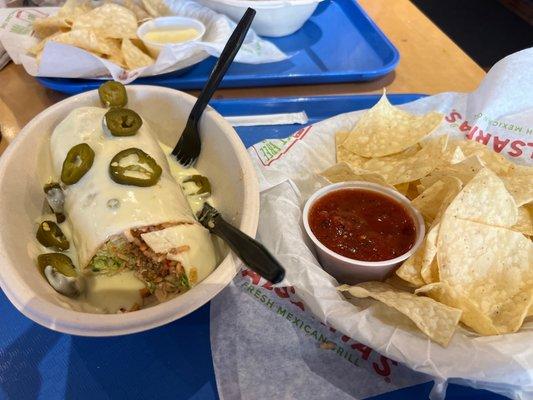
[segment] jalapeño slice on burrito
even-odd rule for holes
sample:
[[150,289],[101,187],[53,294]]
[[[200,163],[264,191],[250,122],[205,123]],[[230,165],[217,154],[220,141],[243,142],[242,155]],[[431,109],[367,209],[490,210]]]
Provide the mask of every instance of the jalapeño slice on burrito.
[[[203,279],[214,269],[216,262],[214,247],[209,232],[196,221],[181,187],[172,176],[164,153],[145,122],[132,135],[112,135],[103,122],[107,109],[92,107],[83,107],[74,110],[57,126],[51,137],[51,151],[53,167],[56,176],[61,176],[65,196],[64,211],[72,232],[72,240],[77,252],[79,271],[88,279],[87,296],[108,312],[139,307],[137,296],[123,296],[122,300],[104,304],[105,292],[134,290],[145,295],[153,294],[159,302],[175,294],[183,292]],[[129,274],[128,279],[118,279],[116,275],[124,277]],[[132,285],[131,276],[136,280]]]

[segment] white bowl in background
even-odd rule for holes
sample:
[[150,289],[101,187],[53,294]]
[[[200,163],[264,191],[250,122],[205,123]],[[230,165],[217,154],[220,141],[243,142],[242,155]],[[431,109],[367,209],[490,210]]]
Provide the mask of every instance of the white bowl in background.
[[[386,278],[417,250],[422,243],[425,233],[425,226],[423,218],[419,211],[415,209],[407,198],[397,191],[377,184],[360,181],[350,181],[328,185],[315,192],[306,202],[303,212],[303,222],[305,231],[315,247],[318,258],[324,270],[337,279],[338,283],[355,284],[367,281],[382,280]],[[343,189],[361,189],[379,193],[401,204],[413,220],[416,230],[416,237],[415,242],[409,251],[393,259],[375,262],[355,260],[336,253],[328,248],[318,240],[311,230],[308,219],[309,212],[313,204],[326,194]]]
[[199,3],[217,12],[225,14],[235,21],[239,21],[249,6],[257,11],[251,27],[259,36],[280,37],[289,35],[299,30],[311,16],[318,5],[322,0],[291,0],[290,2],[283,0],[259,0],[255,1],[237,0],[198,0]]
[[[137,36],[142,40],[150,54],[156,59],[160,52],[165,46],[181,46],[187,43],[197,41],[201,39],[205,33],[206,29],[203,23],[196,19],[186,17],[174,16],[169,16],[165,17],[160,17],[149,20],[140,25],[137,31]],[[179,28],[184,29],[191,28],[197,30],[197,35],[193,38],[187,41],[175,43],[160,43],[148,40],[143,37],[150,31],[165,29],[169,29],[171,28]]]
[[[48,328],[65,333],[87,336],[111,336],[147,330],[165,324],[189,314],[210,300],[232,280],[238,271],[239,260],[226,249],[219,265],[210,275],[189,291],[166,302],[134,312],[122,314],[94,314],[78,311],[76,301],[56,293],[38,271],[35,260],[30,257],[28,246],[34,239],[36,220],[42,213],[44,201],[43,184],[48,179],[51,169],[49,145],[50,136],[56,125],[74,109],[83,106],[101,106],[97,91],[93,90],[66,99],[46,109],[29,122],[16,137],[0,158],[0,269],[0,286],[14,306],[30,319]],[[214,189],[213,195],[217,207],[228,220],[250,236],[255,236],[259,214],[259,190],[254,168],[245,148],[235,131],[215,110],[208,108],[203,115],[199,126],[203,141],[202,152],[196,166],[210,179]],[[184,128],[187,117],[196,99],[186,93],[163,87],[137,85],[128,87],[128,107],[138,112],[150,125],[163,143],[173,146]]]

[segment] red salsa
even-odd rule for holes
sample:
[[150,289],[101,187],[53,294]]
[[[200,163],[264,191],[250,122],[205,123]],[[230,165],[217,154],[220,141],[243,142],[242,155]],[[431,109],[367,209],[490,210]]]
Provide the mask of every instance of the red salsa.
[[338,254],[352,259],[364,261],[382,261],[395,258],[407,252],[414,245],[416,238],[416,229],[413,219],[400,203],[386,196],[376,192],[360,189],[340,189],[329,193],[318,199],[312,206],[309,212],[309,223],[311,230],[318,240],[329,249]]

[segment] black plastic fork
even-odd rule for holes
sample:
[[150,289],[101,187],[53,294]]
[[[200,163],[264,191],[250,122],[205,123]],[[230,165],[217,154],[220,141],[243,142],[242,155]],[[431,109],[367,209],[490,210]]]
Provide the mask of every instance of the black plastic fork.
[[218,211],[206,202],[197,217],[199,222],[212,233],[223,239],[247,267],[251,269],[272,283],[276,284],[282,281],[285,275],[285,270],[273,255],[260,243],[224,220]]
[[225,46],[196,102],[193,107],[187,121],[186,126],[178,142],[172,152],[180,164],[186,167],[193,166],[198,158],[201,150],[201,141],[198,126],[201,116],[240,48],[250,27],[256,12],[253,8],[248,8],[236,27]]

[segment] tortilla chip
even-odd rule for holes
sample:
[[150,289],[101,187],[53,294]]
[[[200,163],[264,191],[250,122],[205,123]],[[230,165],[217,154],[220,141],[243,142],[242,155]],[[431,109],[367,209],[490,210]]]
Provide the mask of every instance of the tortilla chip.
[[85,29],[78,30],[62,33],[50,39],[52,41],[65,44],[72,45],[91,52],[111,56],[115,55],[120,52],[117,41],[112,39],[104,38],[100,36],[94,31]]
[[134,39],[130,39],[131,43],[139,49],[144,53],[149,55],[149,52],[147,48],[142,40],[138,38]]
[[482,335],[494,335],[518,331],[524,320],[532,310],[532,304],[533,296],[530,291],[524,294],[520,294],[509,300],[496,311],[492,319],[483,313],[477,305],[467,297],[463,295],[444,282],[438,282],[420,288],[415,291],[416,294],[426,295],[442,303],[462,310],[461,322],[476,332]]
[[171,14],[170,10],[163,0],[142,0],[142,3],[147,12],[153,17],[165,16]]
[[50,36],[40,41],[40,42],[33,46],[28,49],[27,50],[28,53],[33,55],[37,57],[39,57],[43,50],[47,42],[48,41],[59,35],[64,32],[56,32]]
[[416,287],[420,287],[428,283],[436,282],[439,280],[438,271],[438,267],[435,256],[436,256],[437,250],[436,244],[440,225],[437,223],[430,228],[422,244],[413,255],[406,260],[396,271],[396,275],[402,279],[410,283]]
[[403,182],[405,183],[401,183],[394,186],[397,191],[404,195],[406,195],[408,190],[409,190],[409,186],[410,182]]
[[422,214],[426,223],[431,224],[442,210],[442,206],[447,207],[460,191],[462,187],[462,182],[457,178],[451,176],[449,177],[444,177],[433,184],[412,201],[412,205]]
[[128,39],[124,39],[122,43],[122,53],[124,57],[125,62],[129,70],[133,70],[151,65],[154,63],[154,59],[144,53],[138,48]]
[[517,220],[517,208],[513,198],[506,189],[502,181],[491,171],[485,168],[476,174],[471,180],[454,199],[445,212],[446,215],[495,226],[509,227],[515,224]]
[[420,182],[419,180],[415,180],[415,181],[409,183],[408,189],[405,195],[408,199],[412,201],[414,199],[419,196],[419,194],[417,188]]
[[433,340],[443,346],[447,346],[455,331],[457,325],[461,316],[461,310],[447,306],[428,297],[422,297],[406,292],[398,290],[387,284],[380,282],[367,282],[354,286],[343,285],[337,289],[343,291],[347,291],[354,297],[362,298],[371,297],[395,309],[412,320],[421,331]]
[[70,30],[71,24],[68,23],[64,18],[56,16],[52,16],[45,18],[40,18],[36,19],[33,23],[33,29],[35,34],[38,38],[43,39],[52,35],[58,32],[62,32]]
[[117,4],[104,4],[76,18],[72,26],[72,30],[84,30],[89,29],[95,32],[100,36],[107,38],[121,39],[136,38],[137,24],[137,19],[134,13],[128,9]]
[[[398,277],[412,285],[417,288],[423,286],[425,283],[421,275],[422,260],[423,254],[423,250],[418,249],[415,253],[404,262],[395,272]],[[425,246],[423,243],[421,247]]]
[[526,172],[522,174],[518,173],[513,173],[502,175],[500,177],[508,191],[512,195],[518,207],[528,203],[533,202],[533,168],[529,168],[529,172],[530,173]]
[[67,0],[59,10],[57,16],[63,17],[67,22],[71,25],[77,17],[87,13],[87,12],[91,11],[92,7],[90,5],[90,0]]
[[335,142],[336,148],[340,147],[342,144],[346,139],[349,133],[350,132],[344,131],[340,131],[335,133]]
[[490,149],[486,146],[475,141],[457,139],[453,141],[453,145],[459,147],[466,157],[478,156],[484,164],[497,174],[506,173],[510,171],[514,168],[514,164],[501,155]]
[[341,162],[327,169],[319,174],[328,180],[329,182],[334,183],[349,181],[361,181],[374,183],[394,189],[394,187],[388,184],[381,175],[368,171],[350,166],[347,162]]
[[467,158],[462,151],[460,146],[454,146],[453,141],[451,144],[449,141],[448,145],[448,149],[445,154],[444,157],[447,161],[448,163],[452,164],[456,164],[463,161]]
[[518,214],[517,223],[510,228],[514,230],[518,231],[525,235],[529,236],[533,236],[533,204],[530,204],[522,206],[518,209]]
[[503,227],[499,227],[457,218],[446,212],[441,222],[437,243],[437,255],[440,280],[446,283],[462,297],[467,298],[480,313],[491,320],[498,334],[514,332],[520,328],[533,300],[533,243],[520,233]]
[[[426,177],[420,180],[425,189],[443,177],[452,176],[459,178],[465,185],[478,172],[483,168],[487,167],[499,176],[503,181],[508,190],[515,199],[518,206],[529,203],[533,200],[533,187],[530,183],[533,179],[533,168],[529,167],[515,165],[500,155],[489,149],[485,146],[476,142],[472,142],[461,140],[455,140],[450,142],[448,147],[455,146],[467,155],[467,158],[451,165],[447,165],[436,168]],[[454,161],[460,160],[460,154],[457,153],[455,158],[453,157],[449,160]]]
[[419,287],[425,284],[435,282],[439,280],[438,273],[438,265],[435,258],[437,252],[436,243],[440,226],[439,223],[442,216],[457,195],[461,189],[461,182],[456,178],[451,177],[441,181],[424,192],[426,196],[418,198],[412,201],[413,206],[419,210],[430,227],[426,232],[424,241],[418,250],[408,259],[403,264],[396,272],[399,277]]
[[338,132],[335,134],[336,156],[338,163],[345,162],[349,164],[354,167],[361,167],[368,158],[361,157],[342,146],[342,144],[345,140],[349,132]]
[[407,182],[411,182],[424,177],[436,168],[442,161],[442,155],[446,148],[447,136],[442,136],[437,139],[432,140],[425,146],[414,154],[409,156],[402,155],[402,154],[370,159],[363,164],[362,168],[374,172],[381,174],[389,184],[395,185]]
[[402,279],[398,276],[393,274],[394,275],[389,276],[384,282],[399,290],[408,292],[413,293],[416,288],[415,286],[414,286],[410,283]]
[[421,179],[421,185],[427,189],[437,181],[447,177],[454,177],[459,179],[464,184],[468,183],[481,169],[485,168],[484,164],[478,156],[474,155],[454,164],[441,165],[437,167],[427,176]]
[[58,32],[65,32],[71,29],[73,23],[76,18],[91,11],[91,8],[86,1],[68,0],[59,10],[56,15],[52,15],[45,18],[37,18],[33,23],[33,28],[37,37],[43,39]]
[[426,236],[425,241],[423,248],[421,269],[420,273],[422,278],[426,284],[437,282],[439,281],[439,274],[438,265],[436,257],[437,251],[437,240],[441,224],[437,223],[430,229]]
[[135,15],[139,24],[151,18],[150,14],[149,14],[143,6],[139,2],[132,0],[124,0],[122,4],[125,7],[132,11]]
[[398,153],[417,143],[432,132],[441,123],[443,115],[434,111],[421,116],[409,113],[391,105],[384,93],[377,104],[363,114],[343,144],[345,148],[363,157],[380,157]]
[[439,302],[454,308],[461,309],[462,313],[460,321],[467,326],[474,330],[474,331],[483,335],[495,335],[498,331],[494,325],[490,318],[480,313],[476,306],[464,296],[462,296],[447,284],[443,282],[435,282],[416,289],[415,294],[428,296]]
[[415,154],[421,149],[432,142],[433,141],[438,139],[436,138],[432,138],[427,141],[423,143],[417,143],[411,146],[400,152],[394,154],[398,156],[398,157],[402,156],[406,158],[411,156]]

